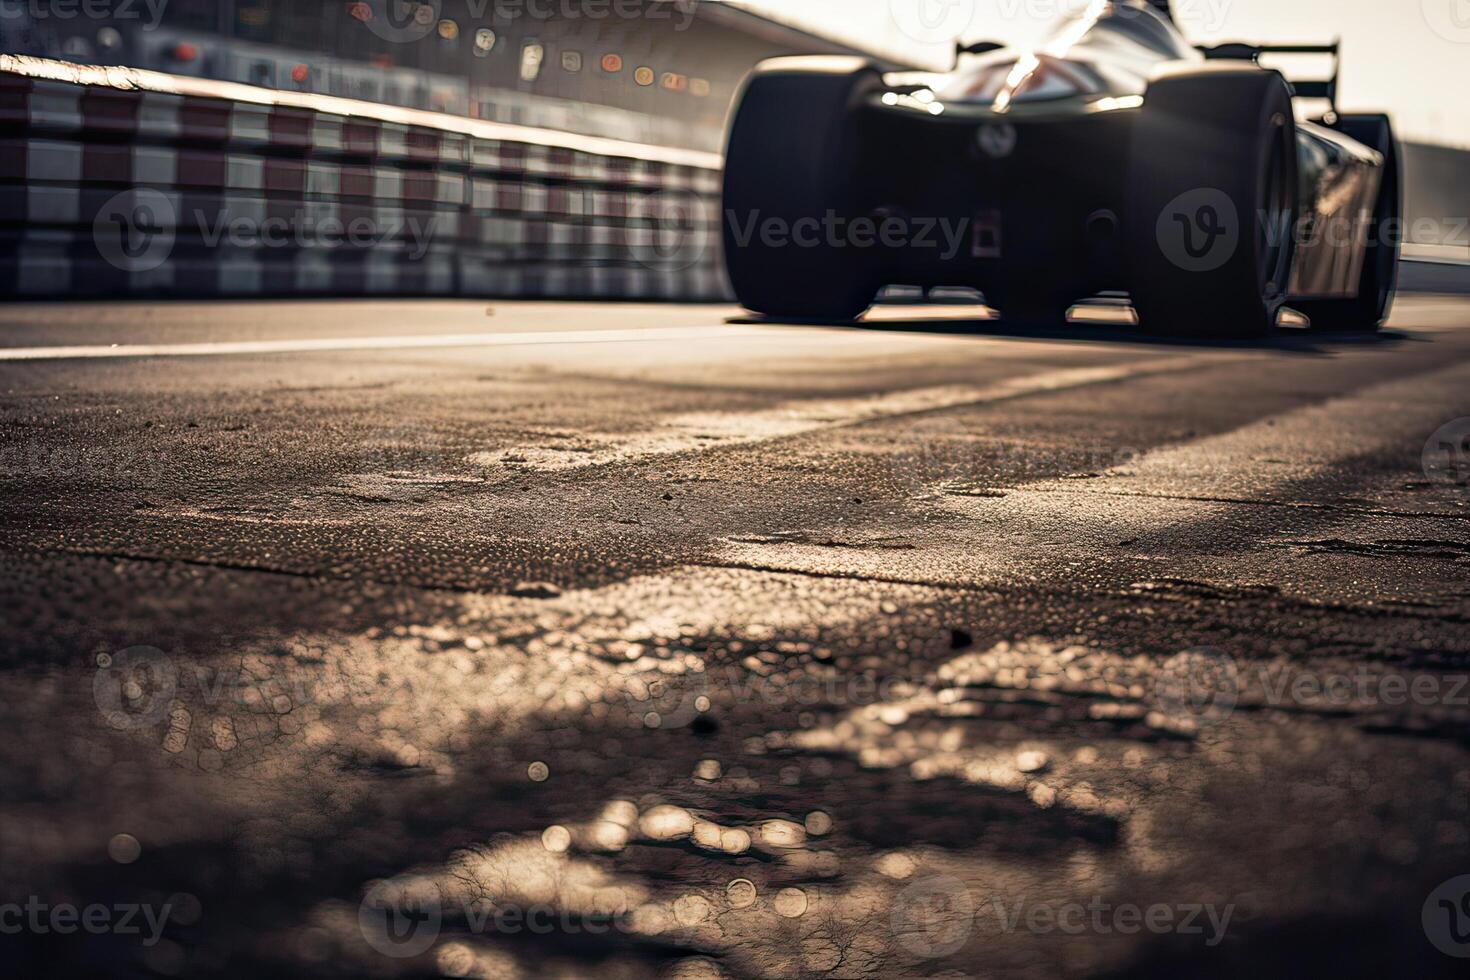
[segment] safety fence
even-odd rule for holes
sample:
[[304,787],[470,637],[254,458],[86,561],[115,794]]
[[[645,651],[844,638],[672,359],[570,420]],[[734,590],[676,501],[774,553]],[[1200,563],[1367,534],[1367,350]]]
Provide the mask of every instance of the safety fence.
[[87,68],[51,61],[0,55],[0,284],[4,295],[38,297],[403,295],[705,300],[728,299],[719,234],[719,165],[715,154],[633,144],[312,95],[126,69]]

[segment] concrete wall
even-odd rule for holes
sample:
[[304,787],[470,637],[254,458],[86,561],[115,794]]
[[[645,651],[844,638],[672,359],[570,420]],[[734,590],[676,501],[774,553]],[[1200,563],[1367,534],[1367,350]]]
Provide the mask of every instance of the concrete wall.
[[1409,232],[1410,242],[1421,245],[1441,245],[1461,252],[1470,261],[1470,150],[1450,148],[1409,142],[1403,146],[1403,161],[1405,169],[1405,213],[1410,222]]
[[1409,292],[1470,294],[1470,151],[1410,142],[1404,145],[1406,241],[1399,288]]

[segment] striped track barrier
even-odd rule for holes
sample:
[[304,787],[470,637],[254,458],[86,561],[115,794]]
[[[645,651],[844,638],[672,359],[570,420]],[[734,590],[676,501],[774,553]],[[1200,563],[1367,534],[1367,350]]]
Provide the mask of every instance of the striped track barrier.
[[728,300],[719,233],[719,157],[712,154],[585,137],[341,99],[125,69],[92,68],[0,55],[0,281],[11,296],[80,297],[388,295],[690,300]]

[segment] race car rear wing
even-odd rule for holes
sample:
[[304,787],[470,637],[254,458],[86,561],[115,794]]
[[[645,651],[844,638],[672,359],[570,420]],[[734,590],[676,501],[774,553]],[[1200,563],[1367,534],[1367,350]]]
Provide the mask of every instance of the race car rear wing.
[[1258,61],[1262,54],[1321,54],[1331,55],[1333,59],[1332,76],[1328,80],[1291,81],[1294,97],[1324,99],[1330,103],[1333,111],[1337,110],[1337,95],[1340,70],[1340,42],[1335,41],[1330,44],[1317,45],[1307,44],[1273,44],[1259,45],[1243,43],[1226,43],[1214,46],[1200,46],[1196,48],[1208,59],[1225,59]]

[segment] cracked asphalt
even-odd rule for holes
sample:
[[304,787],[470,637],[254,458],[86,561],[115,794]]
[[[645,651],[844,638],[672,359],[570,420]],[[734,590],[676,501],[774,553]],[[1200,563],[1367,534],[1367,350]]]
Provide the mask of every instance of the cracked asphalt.
[[1381,337],[1357,338],[1284,330],[1265,345],[1192,344],[1141,335],[1112,315],[1038,335],[958,309],[885,308],[857,328],[762,324],[717,307],[384,301],[10,306],[0,311],[0,705],[0,953],[24,975],[150,976],[805,977],[1460,976],[1469,943],[1470,837],[1470,299],[1407,295]]

